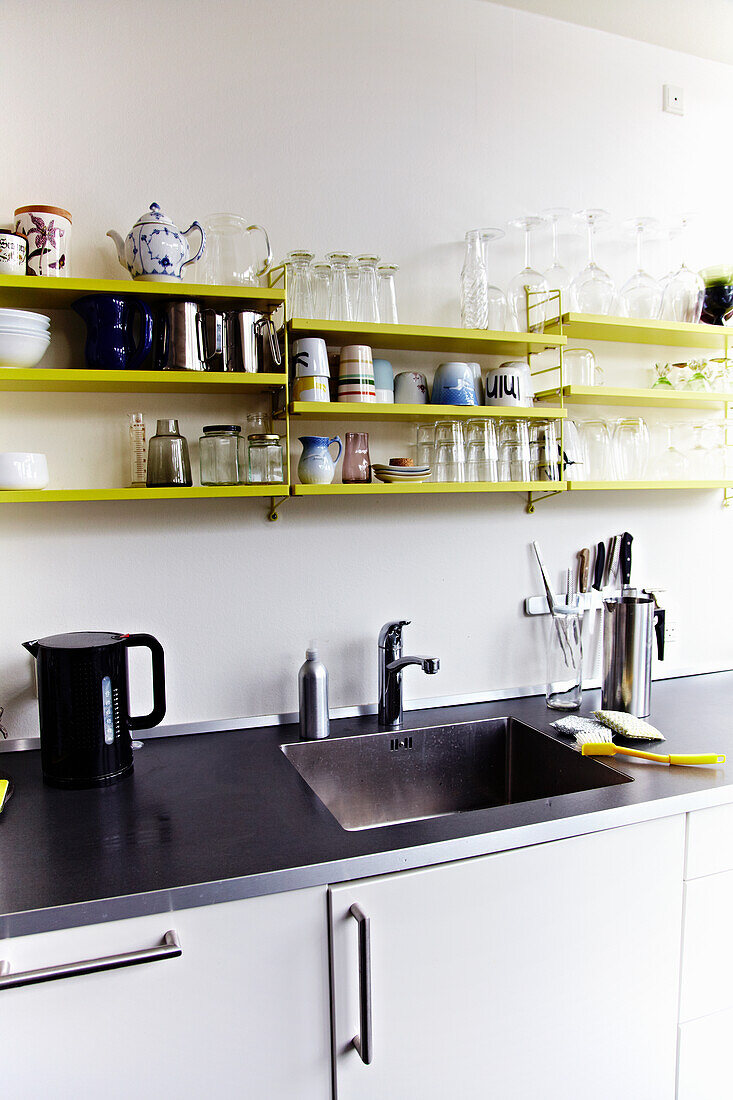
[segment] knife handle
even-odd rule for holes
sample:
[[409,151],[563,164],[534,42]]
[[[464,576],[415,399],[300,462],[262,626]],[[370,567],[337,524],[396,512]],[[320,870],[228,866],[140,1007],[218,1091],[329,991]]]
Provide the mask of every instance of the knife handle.
[[578,585],[580,593],[585,593],[589,591],[590,585],[590,551],[587,547],[578,552]]
[[596,553],[593,583],[593,588],[600,591],[602,584],[605,567],[605,542],[598,542],[596,549]]
[[629,586],[630,582],[632,559],[632,547],[633,537],[629,532],[625,532],[622,536],[621,540],[620,557],[620,568],[623,587]]

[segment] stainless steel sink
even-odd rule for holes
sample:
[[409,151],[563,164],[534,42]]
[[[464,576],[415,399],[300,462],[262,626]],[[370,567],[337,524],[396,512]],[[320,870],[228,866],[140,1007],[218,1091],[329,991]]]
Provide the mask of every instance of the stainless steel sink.
[[419,729],[344,737],[282,745],[283,752],[315,794],[345,829],[355,830],[547,798],[624,783],[632,779],[510,717]]

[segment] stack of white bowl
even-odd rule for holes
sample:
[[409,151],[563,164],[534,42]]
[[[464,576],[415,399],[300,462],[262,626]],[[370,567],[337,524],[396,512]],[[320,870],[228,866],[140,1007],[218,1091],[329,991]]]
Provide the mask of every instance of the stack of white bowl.
[[0,367],[11,368],[31,368],[38,364],[48,348],[50,341],[50,321],[46,315],[18,309],[0,308]]

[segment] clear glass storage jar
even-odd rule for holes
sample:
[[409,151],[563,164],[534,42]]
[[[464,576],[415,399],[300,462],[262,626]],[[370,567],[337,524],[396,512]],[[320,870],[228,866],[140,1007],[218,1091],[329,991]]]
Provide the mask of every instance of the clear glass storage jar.
[[283,452],[282,441],[277,435],[265,434],[253,434],[248,436],[249,446],[249,484],[263,484],[282,483],[284,479],[283,474]]
[[236,485],[246,481],[246,473],[247,469],[245,441],[241,434],[241,425],[211,425],[203,427],[203,435],[199,441],[200,479],[203,486]]

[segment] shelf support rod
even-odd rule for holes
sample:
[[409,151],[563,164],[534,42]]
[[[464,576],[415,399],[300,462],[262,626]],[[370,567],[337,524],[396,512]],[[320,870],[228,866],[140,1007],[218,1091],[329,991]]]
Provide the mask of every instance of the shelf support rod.
[[287,500],[289,500],[289,496],[286,496],[278,498],[271,498],[271,506],[268,515],[268,520],[275,523],[279,517],[278,508]]

